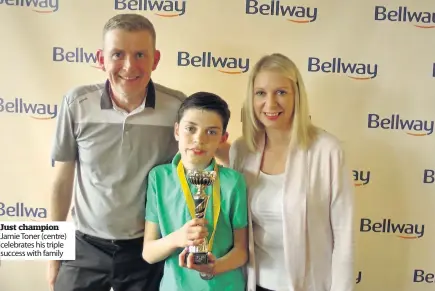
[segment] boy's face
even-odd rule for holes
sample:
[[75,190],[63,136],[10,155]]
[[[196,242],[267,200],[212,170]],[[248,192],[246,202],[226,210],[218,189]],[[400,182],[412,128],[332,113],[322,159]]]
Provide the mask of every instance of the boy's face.
[[185,111],[180,123],[175,123],[175,137],[179,144],[179,149],[184,166],[189,169],[196,169],[201,170],[207,167],[214,156],[216,151],[221,144],[227,140],[228,134],[223,131],[223,124],[221,116],[217,113],[213,111],[204,110],[193,108]]

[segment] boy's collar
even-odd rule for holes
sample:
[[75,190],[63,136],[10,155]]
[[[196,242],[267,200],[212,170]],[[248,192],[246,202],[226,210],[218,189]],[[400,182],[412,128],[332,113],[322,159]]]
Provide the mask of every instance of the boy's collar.
[[[181,154],[178,152],[174,157],[172,161],[172,166],[176,169],[180,160],[181,160]],[[204,170],[207,171],[213,171],[214,167],[216,163],[215,158],[212,158],[211,162],[210,163]]]

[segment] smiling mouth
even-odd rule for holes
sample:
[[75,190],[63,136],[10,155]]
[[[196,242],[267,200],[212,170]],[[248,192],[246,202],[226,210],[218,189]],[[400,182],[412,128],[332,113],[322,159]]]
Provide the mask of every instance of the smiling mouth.
[[263,113],[268,117],[275,117],[279,116],[282,112],[269,113],[265,112]]
[[124,76],[120,76],[118,77],[124,80],[129,81],[135,80],[140,78],[139,77],[139,76],[128,77]]

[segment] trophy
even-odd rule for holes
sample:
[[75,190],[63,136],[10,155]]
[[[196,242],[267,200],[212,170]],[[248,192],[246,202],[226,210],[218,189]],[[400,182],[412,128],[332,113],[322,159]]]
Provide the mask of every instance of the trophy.
[[[214,183],[216,176],[216,171],[194,171],[188,171],[186,176],[189,182],[197,187],[197,192],[193,195],[193,199],[195,207],[195,218],[204,218],[206,213],[207,205],[210,197],[205,194],[204,189],[208,186]],[[187,260],[188,255],[191,253],[193,254],[193,258],[194,264],[200,265],[204,264],[208,264],[208,242],[207,238],[204,238],[204,242],[202,244],[195,246],[189,246],[185,259]]]

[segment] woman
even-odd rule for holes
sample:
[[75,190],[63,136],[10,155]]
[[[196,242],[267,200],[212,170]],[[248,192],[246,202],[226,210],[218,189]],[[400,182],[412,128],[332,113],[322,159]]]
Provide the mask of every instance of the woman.
[[330,134],[312,125],[309,117],[306,93],[301,75],[293,62],[281,54],[272,54],[259,60],[251,72],[247,97],[243,106],[243,136],[232,144],[229,152],[230,166],[244,174],[248,186],[249,204],[249,236],[248,291],[262,290],[287,291],[352,291],[354,286],[353,271],[353,187],[350,173],[345,166],[344,155],[337,139]]

